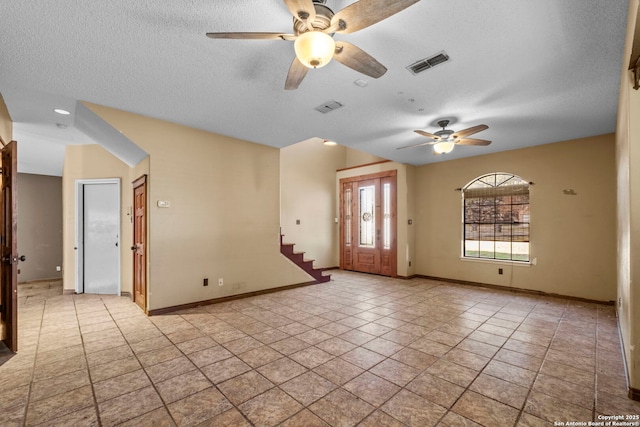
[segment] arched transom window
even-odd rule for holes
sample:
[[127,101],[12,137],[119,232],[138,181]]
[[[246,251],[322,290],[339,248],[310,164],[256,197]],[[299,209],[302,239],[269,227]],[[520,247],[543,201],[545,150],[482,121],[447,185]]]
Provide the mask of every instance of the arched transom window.
[[473,258],[528,262],[530,258],[529,253],[529,237],[530,225],[529,202],[529,183],[518,176],[507,173],[493,173],[479,177],[463,188],[464,217],[463,234],[463,256],[467,258]]

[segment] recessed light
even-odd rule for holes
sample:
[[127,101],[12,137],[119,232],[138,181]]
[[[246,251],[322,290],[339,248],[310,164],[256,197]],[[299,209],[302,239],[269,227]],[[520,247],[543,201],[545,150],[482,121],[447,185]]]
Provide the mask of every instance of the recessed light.
[[324,145],[329,146],[334,146],[338,144],[334,141],[328,140],[325,139],[323,142]]
[[63,109],[57,108],[53,110],[58,114],[63,115],[69,115],[72,114],[68,111]]

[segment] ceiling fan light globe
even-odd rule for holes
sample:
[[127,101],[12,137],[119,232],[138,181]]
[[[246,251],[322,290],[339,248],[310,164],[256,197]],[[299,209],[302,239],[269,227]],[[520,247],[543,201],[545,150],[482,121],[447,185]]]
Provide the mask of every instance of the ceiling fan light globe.
[[450,153],[453,149],[455,144],[454,142],[444,141],[445,142],[440,142],[436,143],[433,147],[435,152],[439,154],[443,154]]
[[309,68],[319,68],[324,66],[331,61],[335,52],[335,42],[331,36],[319,31],[308,31],[298,36],[295,41],[294,48],[298,60],[304,65]]

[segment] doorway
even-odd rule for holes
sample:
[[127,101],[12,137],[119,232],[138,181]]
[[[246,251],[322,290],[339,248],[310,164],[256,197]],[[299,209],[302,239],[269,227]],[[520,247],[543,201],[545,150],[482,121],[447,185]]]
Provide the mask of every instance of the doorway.
[[121,288],[120,277],[120,179],[101,179],[97,180],[76,180],[76,293],[82,293],[120,295]]
[[396,170],[374,174],[340,179],[340,268],[343,269],[395,277],[397,273],[397,227]]

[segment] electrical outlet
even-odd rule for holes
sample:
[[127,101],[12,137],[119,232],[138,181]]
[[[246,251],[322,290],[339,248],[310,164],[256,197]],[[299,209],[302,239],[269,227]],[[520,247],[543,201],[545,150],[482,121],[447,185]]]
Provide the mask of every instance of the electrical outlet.
[[219,286],[223,286],[223,278],[219,278],[218,280],[218,284]]
[[409,268],[410,267],[412,266],[412,262],[410,260],[408,263]]
[[59,272],[61,271],[61,266],[56,266],[56,271]]
[[205,287],[209,285],[209,283],[208,278],[204,278],[203,281],[203,286],[205,286]]
[[503,268],[499,268],[498,270],[498,274],[501,275],[503,274]]

